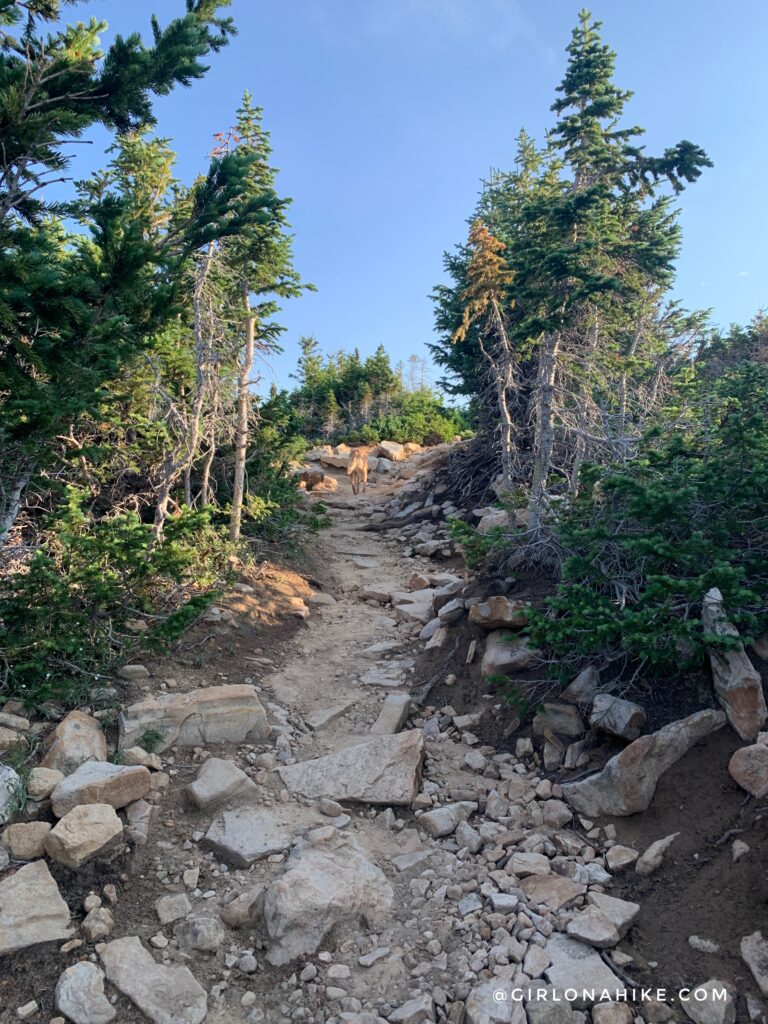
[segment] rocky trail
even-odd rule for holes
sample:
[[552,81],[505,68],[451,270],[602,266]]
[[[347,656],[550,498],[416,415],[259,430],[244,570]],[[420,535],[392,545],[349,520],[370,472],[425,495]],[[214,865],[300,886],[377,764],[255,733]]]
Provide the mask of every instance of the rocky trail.
[[[623,1024],[685,1020],[706,1024],[766,1019],[760,992],[768,993],[768,946],[753,923],[765,904],[741,911],[742,948],[720,955],[716,900],[709,906],[710,933],[693,936],[677,923],[692,959],[680,972],[648,958],[656,931],[640,900],[649,898],[659,919],[668,886],[699,854],[675,806],[686,763],[703,772],[708,742],[725,758],[742,745],[725,740],[724,713],[711,707],[643,735],[644,709],[600,690],[596,673],[583,672],[557,700],[543,703],[530,728],[496,747],[483,742],[487,720],[508,720],[512,713],[488,695],[469,708],[456,665],[475,675],[527,669],[536,652],[506,636],[525,621],[520,603],[500,595],[473,599],[431,505],[412,500],[431,469],[425,462],[353,499],[343,477],[326,499],[333,522],[317,541],[304,575],[274,573],[268,597],[259,578],[245,580],[193,629],[180,655],[124,668],[118,736],[104,732],[93,706],[68,714],[44,740],[45,755],[26,780],[26,806],[4,830],[0,852],[0,1020],[85,1024],[283,1024],[424,1024]],[[716,850],[720,870],[752,870],[762,886],[759,814],[733,828],[731,811],[711,826],[725,833]],[[609,736],[619,752],[601,772],[586,737],[588,727]],[[663,980],[700,990],[686,1001],[658,995]],[[19,712],[0,715],[5,730],[35,729]],[[5,767],[5,819],[11,820],[15,779]],[[394,516],[411,524],[405,534],[375,532]],[[744,793],[729,779],[727,801],[743,804]],[[675,844],[685,848],[685,863],[675,867]],[[708,799],[700,786],[695,813]]]

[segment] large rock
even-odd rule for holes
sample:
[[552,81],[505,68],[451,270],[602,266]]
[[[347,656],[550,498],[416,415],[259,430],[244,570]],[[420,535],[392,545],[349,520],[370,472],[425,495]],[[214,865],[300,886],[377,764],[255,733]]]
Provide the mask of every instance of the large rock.
[[229,684],[200,689],[180,694],[171,694],[148,698],[125,709],[119,717],[120,749],[137,745],[145,732],[150,731],[159,735],[154,749],[162,752],[172,745],[195,746],[222,743],[262,742],[269,737],[270,731],[265,712],[253,686],[242,684]]
[[[712,648],[710,652],[710,658],[716,695],[727,716],[729,723],[743,740],[755,740],[768,716],[760,675],[750,661],[740,641],[729,649]],[[723,606],[722,593],[714,587],[704,596],[702,608],[702,622],[704,630],[708,633],[738,641],[738,630],[727,620]]]
[[45,839],[46,852],[54,860],[76,870],[92,858],[111,851],[121,840],[123,828],[121,822],[112,806],[105,804],[92,804],[79,806],[68,812],[47,835]]
[[225,811],[213,821],[203,840],[203,844],[214,851],[219,858],[234,866],[247,867],[257,861],[273,854],[278,854],[290,847],[296,835],[320,820],[318,815],[308,810],[306,820],[297,821],[292,818],[293,810],[279,806],[272,808],[245,806]]
[[514,638],[505,630],[491,631],[487,636],[485,650],[481,664],[481,669],[483,676],[489,676],[501,673],[524,671],[535,666],[539,662],[540,653],[531,647],[527,638]]
[[155,1024],[202,1024],[207,1014],[207,993],[187,967],[159,965],[141,943],[140,939],[134,936],[117,939],[107,944],[100,954],[108,980],[127,997]]
[[279,773],[289,791],[314,799],[321,797],[371,804],[410,805],[419,791],[424,750],[424,738],[421,730],[411,730],[390,736],[382,736],[317,759],[280,768]]
[[617,755],[610,759],[602,771],[586,779],[562,786],[564,796],[579,813],[591,817],[602,815],[626,816],[646,810],[651,802],[661,775],[677,761],[697,742],[725,724],[724,712],[708,709],[667,725],[655,733],[643,736],[631,743]]
[[588,666],[580,672],[562,692],[560,698],[583,707],[589,704],[600,690],[599,672],[595,666]]
[[410,694],[388,694],[382,705],[378,716],[374,724],[371,728],[371,733],[377,735],[393,735],[399,733],[407,719],[411,702]]
[[757,743],[741,748],[732,755],[728,767],[729,773],[739,786],[756,798],[760,799],[768,794],[768,743],[761,741]]
[[430,811],[426,812],[417,819],[417,824],[435,838],[451,835],[456,829],[460,822],[465,821],[478,809],[478,803],[471,801],[460,801],[455,803],[442,805]]
[[686,1015],[696,1024],[735,1024],[736,1018],[736,1000],[728,985],[723,980],[711,979],[697,986],[681,1002]]
[[267,958],[273,965],[282,965],[302,956],[313,954],[328,931],[341,921],[355,922],[362,918],[372,927],[377,928],[382,925],[393,902],[393,891],[382,872],[368,860],[353,838],[330,826],[315,830],[305,842],[298,843],[292,852],[286,866],[286,872],[270,884],[265,895],[264,913],[267,931],[271,944]]
[[59,723],[51,735],[49,748],[41,763],[41,767],[55,769],[66,775],[72,774],[82,763],[92,760],[103,762],[107,760],[107,742],[102,728],[98,720],[80,711],[72,711]]
[[604,693],[595,695],[589,721],[591,726],[596,729],[626,740],[634,740],[638,738],[646,721],[646,713],[642,706],[630,701]]
[[[573,1005],[580,1009],[588,1007],[592,1002],[599,1001],[604,991],[608,993],[608,998],[618,999],[625,986],[606,964],[594,949],[560,933],[552,935],[546,947],[552,962],[545,972],[547,979],[562,995],[567,991],[569,996],[573,995]],[[589,998],[593,990],[596,994],[595,999]]]
[[548,731],[571,737],[577,737],[583,735],[585,728],[582,718],[577,707],[569,703],[546,702],[533,718],[533,732],[537,735],[543,735]]
[[768,943],[759,930],[743,938],[740,944],[740,950],[742,958],[749,968],[755,980],[763,995],[768,996]]
[[51,793],[52,811],[60,819],[77,806],[91,804],[108,804],[117,809],[142,798],[150,791],[151,777],[147,768],[138,766],[134,767],[119,765],[107,762],[91,761],[84,763],[73,773],[62,780]]
[[556,912],[584,894],[587,886],[564,876],[553,874],[541,875],[537,874],[525,877],[519,885],[530,902],[545,906],[551,911]]
[[223,802],[237,795],[241,796],[256,789],[255,784],[240,768],[231,761],[220,758],[209,758],[202,766],[195,781],[186,786],[187,794],[198,808],[205,809]]
[[23,792],[23,787],[20,776],[14,769],[6,765],[0,765],[0,825],[4,824],[9,821],[18,808]]
[[491,596],[484,601],[471,607],[469,613],[469,622],[482,628],[490,630],[499,629],[523,629],[527,623],[527,615],[528,607],[525,603],[513,600],[505,596]]
[[14,859],[23,861],[36,859],[45,856],[45,839],[52,826],[49,822],[32,822],[16,823],[9,826],[3,833],[1,842],[3,846],[7,848]]
[[69,908],[63,899],[45,861],[39,860],[23,866],[14,873],[0,881],[0,956],[44,943],[65,941],[72,933]]
[[407,457],[407,453],[404,446],[400,443],[389,441],[383,441],[379,446],[379,453],[381,457],[390,461],[398,462],[405,461]]
[[55,1004],[58,1011],[75,1024],[108,1024],[115,1019],[117,1012],[104,994],[104,973],[97,965],[87,961],[81,961],[66,969],[60,976],[55,989]]

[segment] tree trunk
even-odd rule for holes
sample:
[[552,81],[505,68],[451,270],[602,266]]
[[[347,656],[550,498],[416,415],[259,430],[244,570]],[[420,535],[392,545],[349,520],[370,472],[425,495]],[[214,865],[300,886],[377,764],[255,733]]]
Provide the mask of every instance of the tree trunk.
[[233,490],[229,535],[230,541],[237,542],[240,538],[245,482],[245,471],[248,437],[249,416],[251,400],[249,386],[255,352],[255,318],[251,309],[249,289],[247,283],[242,285],[242,298],[246,320],[245,343],[237,381],[237,408],[235,442],[235,456]]
[[11,483],[7,498],[3,492],[3,499],[1,503],[2,513],[0,520],[0,546],[4,545],[7,541],[20,510],[22,497],[32,475],[33,467],[31,465],[20,468]]
[[559,332],[545,336],[540,357],[537,383],[534,450],[534,463],[529,504],[529,529],[536,531],[540,528],[542,507],[554,444],[554,384],[560,340]]

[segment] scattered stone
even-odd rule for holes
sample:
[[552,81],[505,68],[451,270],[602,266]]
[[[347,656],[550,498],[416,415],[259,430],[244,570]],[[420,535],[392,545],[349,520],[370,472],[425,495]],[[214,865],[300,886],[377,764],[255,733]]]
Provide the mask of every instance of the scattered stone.
[[307,839],[296,844],[288,860],[285,873],[270,884],[266,892],[264,911],[266,927],[271,943],[267,958],[273,965],[282,965],[303,955],[314,953],[325,934],[339,922],[365,917],[372,928],[383,922],[393,903],[393,891],[382,872],[370,862],[352,837],[330,826],[314,830]]
[[729,774],[740,787],[756,798],[760,799],[768,794],[768,745],[763,741],[758,743],[738,749],[731,757],[728,767]]
[[456,829],[460,822],[466,821],[478,808],[478,804],[471,801],[461,801],[450,804],[446,804],[424,813],[417,819],[419,826],[425,830],[428,834],[435,838],[451,835]]
[[112,932],[114,928],[114,920],[112,915],[108,908],[102,907],[94,907],[87,915],[82,924],[82,930],[88,942],[94,943],[108,937]]
[[501,673],[524,671],[535,666],[539,661],[541,656],[540,652],[531,647],[529,641],[525,638],[519,638],[513,639],[506,630],[491,631],[487,637],[485,649],[481,664],[481,671],[483,676],[489,676]]
[[759,930],[743,938],[740,944],[740,950],[742,958],[750,970],[763,995],[768,996],[768,942]]
[[132,767],[97,761],[89,761],[84,763],[58,784],[51,794],[52,810],[57,817],[62,818],[77,806],[95,804],[108,804],[117,809],[144,797],[150,790],[150,774],[147,768],[140,766]]
[[220,758],[209,758],[203,764],[195,781],[187,786],[186,792],[199,809],[206,809],[223,802],[237,795],[241,795],[247,791],[254,791],[256,787],[252,780],[238,767],[232,761]]
[[128,998],[155,1024],[202,1024],[207,1014],[207,994],[186,966],[160,966],[143,946],[139,938],[134,936],[113,940],[100,952],[107,979]]
[[69,908],[63,899],[45,861],[38,860],[19,868],[16,872],[0,881],[0,957],[43,943],[58,942],[69,939],[72,933]]
[[140,800],[129,805],[126,809],[127,824],[126,833],[128,838],[138,846],[144,845],[147,841],[152,822],[157,810],[155,806],[144,800]]
[[155,908],[160,924],[164,926],[175,922],[187,916],[192,909],[191,904],[185,893],[177,893],[160,897],[155,902]]
[[590,946],[600,949],[606,949],[614,946],[621,940],[618,931],[609,919],[595,906],[589,906],[569,922],[566,930],[568,935]]
[[410,694],[388,694],[384,701],[376,721],[371,729],[371,733],[377,735],[393,735],[399,733],[407,719],[411,702]]
[[289,791],[310,798],[325,796],[341,801],[353,801],[362,803],[410,806],[419,790],[422,762],[424,754],[424,737],[420,730],[410,730],[391,736],[381,736],[317,759],[279,768],[279,773]]
[[641,908],[639,904],[610,896],[604,893],[592,892],[588,895],[588,902],[606,916],[617,930],[619,938],[623,938],[629,930],[637,917]]
[[389,947],[377,947],[370,952],[358,958],[358,962],[362,967],[367,968],[371,967],[388,956],[390,952]]
[[695,1024],[735,1024],[736,1018],[736,1001],[729,988],[723,981],[713,979],[703,983],[692,990],[686,999],[681,1001],[684,1012]]
[[589,993],[594,990],[601,993],[606,992],[615,999],[619,999],[625,985],[592,948],[558,932],[550,937],[547,947],[552,962],[545,972],[546,977],[555,988],[561,990],[570,990],[576,995],[573,1004],[578,1010],[590,1006]]
[[16,1009],[16,1017],[21,1020],[29,1020],[39,1012],[39,1004],[34,1000],[32,1000]]
[[527,615],[528,607],[525,603],[513,600],[504,596],[492,596],[470,608],[468,618],[470,623],[489,630],[508,629],[523,629],[527,623]]
[[52,826],[47,822],[32,822],[30,823],[18,823],[8,826],[2,834],[2,843],[9,851],[14,860],[30,861],[45,856],[45,838]]
[[30,771],[27,782],[27,793],[30,799],[37,801],[42,801],[48,798],[58,784],[64,777],[63,773],[55,769],[36,767]]
[[744,841],[736,839],[733,843],[731,848],[732,854],[732,860],[734,864],[750,851],[750,847]]
[[41,767],[57,770],[68,776],[85,762],[93,760],[103,762],[107,760],[107,744],[105,735],[98,720],[80,711],[72,711],[58,724],[51,735],[49,748],[41,763]]
[[120,749],[135,746],[147,730],[158,734],[156,749],[160,753],[172,745],[187,746],[204,746],[220,743],[264,742],[270,736],[270,727],[254,687],[246,684],[227,684],[203,688],[183,693],[150,697],[123,710],[119,717]]
[[655,733],[645,735],[634,741],[609,761],[601,772],[584,780],[563,784],[562,791],[567,800],[579,813],[594,817],[605,815],[626,816],[646,810],[651,803],[659,778],[698,741],[724,725],[725,719],[723,712],[707,709],[664,727]]
[[142,766],[157,771],[162,770],[162,761],[158,754],[149,752],[139,746],[124,748],[120,753],[120,764],[130,766]]
[[631,1007],[625,1002],[602,1002],[592,1007],[591,1011],[592,1019],[592,1024],[632,1024],[634,1019]]
[[[728,649],[713,648],[709,651],[715,692],[730,724],[743,740],[755,740],[768,716],[760,675],[749,660],[742,643],[738,643]],[[737,628],[728,621],[724,610],[722,593],[714,587],[704,597],[702,607],[702,624],[705,632],[730,639],[740,637]]]
[[606,733],[631,741],[638,738],[647,719],[645,710],[639,704],[605,693],[595,695],[589,722],[592,727]]
[[716,943],[710,940],[695,935],[691,935],[688,940],[689,946],[696,951],[708,954],[715,955],[720,952],[720,946]]
[[106,804],[92,804],[77,807],[67,813],[47,835],[45,841],[46,851],[52,859],[73,869],[78,868],[91,859],[112,850],[119,842],[122,836],[122,824],[113,807]]
[[454,835],[460,849],[466,849],[471,853],[477,853],[480,849],[482,845],[482,839],[479,833],[465,821],[460,821],[456,827]]
[[542,709],[533,718],[533,731],[535,735],[545,735],[547,731],[571,737],[581,736],[585,730],[584,723],[577,707],[572,704],[564,704],[549,702],[545,702]]
[[619,872],[629,867],[636,862],[639,856],[638,851],[622,845],[616,845],[608,850],[605,855],[606,864],[609,870],[613,872]]
[[545,855],[533,852],[516,852],[511,855],[507,867],[508,872],[522,878],[532,875],[548,875],[551,870],[550,860]]
[[150,672],[144,665],[138,664],[129,664],[121,667],[117,672],[118,677],[128,681],[141,681],[150,678]]
[[266,889],[265,884],[260,884],[237,897],[220,910],[220,917],[225,924],[233,928],[252,927],[263,917],[264,894]]
[[635,869],[638,874],[644,876],[648,876],[658,869],[667,850],[681,833],[677,832],[652,843],[636,862]]

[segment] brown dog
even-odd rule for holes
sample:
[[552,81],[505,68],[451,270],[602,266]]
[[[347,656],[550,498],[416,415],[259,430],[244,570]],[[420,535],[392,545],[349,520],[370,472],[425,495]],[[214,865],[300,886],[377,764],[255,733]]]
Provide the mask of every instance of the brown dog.
[[368,470],[368,456],[375,446],[365,447],[353,448],[350,452],[349,460],[346,471],[351,483],[353,492],[356,496],[360,493],[361,487],[364,492],[367,488]]

